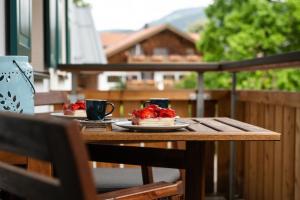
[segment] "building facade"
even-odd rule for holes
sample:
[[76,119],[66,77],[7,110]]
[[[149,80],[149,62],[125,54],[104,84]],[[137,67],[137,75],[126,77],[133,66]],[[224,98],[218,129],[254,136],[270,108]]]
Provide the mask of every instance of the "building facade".
[[[116,37],[116,33],[112,33],[112,36],[118,40],[114,43],[112,43],[111,38],[107,37],[108,33],[102,33],[104,37],[102,38],[104,44],[110,44],[105,46],[105,52],[109,63],[137,63],[141,64],[146,63],[182,63],[201,62],[201,54],[197,53],[195,46],[196,39],[187,33],[181,31],[169,25],[158,25],[160,26],[148,27],[133,33],[129,33],[127,37],[122,34],[122,38]],[[99,87],[104,90],[108,90],[117,83],[112,81],[121,81],[125,80],[125,84],[127,85],[127,89],[138,88],[134,85],[139,85],[148,84],[147,89],[149,85],[153,85],[153,89],[165,89],[169,87],[173,87],[175,83],[181,80],[188,72],[135,72],[137,73],[130,72],[119,74],[119,78],[117,78],[115,73],[111,72],[106,72],[101,75],[102,85]]]
[[91,16],[91,12],[89,7],[80,8],[74,5],[72,0],[0,0],[0,56],[7,55],[17,55],[28,56],[31,64],[35,73],[35,87],[38,92],[43,92],[51,90],[71,90],[71,74],[57,70],[57,65],[67,63],[106,63],[106,59]]

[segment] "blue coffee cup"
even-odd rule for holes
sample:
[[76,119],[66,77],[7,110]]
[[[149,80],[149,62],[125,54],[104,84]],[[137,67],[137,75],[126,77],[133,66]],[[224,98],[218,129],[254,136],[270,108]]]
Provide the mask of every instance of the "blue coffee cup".
[[145,107],[151,104],[153,104],[157,105],[162,108],[168,108],[169,106],[169,99],[167,98],[152,98],[149,100],[144,102],[143,105]]
[[[87,118],[90,120],[102,120],[107,116],[111,114],[114,110],[114,104],[105,100],[91,99],[86,99],[86,110]],[[111,111],[106,113],[107,105],[110,105],[111,107]]]

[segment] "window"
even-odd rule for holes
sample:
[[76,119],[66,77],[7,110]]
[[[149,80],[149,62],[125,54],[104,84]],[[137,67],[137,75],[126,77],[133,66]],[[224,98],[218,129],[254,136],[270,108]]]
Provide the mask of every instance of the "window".
[[46,0],[48,1],[44,1],[45,23],[45,61],[47,66],[50,67],[56,67],[58,63],[62,61],[62,44],[61,40],[62,34],[62,17],[64,17],[62,14],[63,1],[61,0]]
[[175,80],[175,79],[174,75],[164,75],[164,80]]
[[128,80],[137,80],[139,78],[135,75],[130,75],[125,78]]
[[30,59],[31,53],[31,36],[32,14],[32,1],[30,0],[10,0],[12,1],[7,1],[8,3],[9,9],[8,16],[7,16],[9,20],[9,32],[7,41],[10,41],[8,47],[8,53],[11,55],[20,55],[29,56]]
[[186,49],[186,54],[189,55],[194,55],[195,54],[194,49],[190,48]]
[[181,80],[185,78],[187,76],[183,75],[180,75],[179,78],[179,80]]
[[108,76],[107,79],[107,81],[111,83],[114,82],[121,82],[122,78],[121,76]]
[[153,55],[161,55],[165,56],[169,54],[169,52],[167,48],[155,48],[153,52]]
[[135,45],[133,48],[132,48],[130,52],[132,56],[133,55],[143,55],[143,50],[140,44]]

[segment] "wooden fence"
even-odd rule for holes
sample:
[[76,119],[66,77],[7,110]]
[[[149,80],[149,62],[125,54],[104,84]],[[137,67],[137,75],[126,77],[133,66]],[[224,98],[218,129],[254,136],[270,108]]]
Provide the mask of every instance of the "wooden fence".
[[[239,196],[249,200],[254,199],[280,199],[284,200],[289,199],[300,199],[300,97],[300,93],[277,92],[261,91],[238,91],[237,111],[236,118],[240,120],[261,126],[282,133],[282,140],[279,142],[237,142],[236,189]],[[113,102],[116,106],[113,117],[127,117],[132,110],[141,106],[142,102],[152,97],[171,98],[171,105],[181,117],[194,117],[196,112],[195,91],[191,90],[149,91],[110,91],[106,92],[92,91],[83,91],[86,98],[93,98],[106,99]],[[212,142],[207,146],[206,187],[206,193],[214,193],[214,158],[217,157],[217,189],[217,193],[228,196],[229,176],[228,178],[229,160],[229,142]],[[206,91],[205,98],[205,117],[211,117],[215,116],[224,117],[229,117],[230,113],[230,92],[219,90],[217,91]],[[144,146],[161,147],[169,147],[164,143],[151,143]],[[111,165],[102,163],[100,166],[113,166]],[[112,165],[118,168],[119,165]]]
[[244,153],[244,180],[244,197],[249,200],[254,199],[264,199],[285,200],[300,199],[300,111],[300,93],[276,92],[239,92],[239,101],[242,102],[244,109],[244,121],[254,124],[282,133],[282,138],[280,142],[251,142],[245,143],[243,147]]

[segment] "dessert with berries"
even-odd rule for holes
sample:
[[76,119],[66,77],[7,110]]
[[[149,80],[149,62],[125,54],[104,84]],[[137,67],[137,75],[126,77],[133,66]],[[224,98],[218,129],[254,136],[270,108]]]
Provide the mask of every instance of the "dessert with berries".
[[152,104],[151,104],[146,107],[142,109],[134,110],[132,113],[132,123],[133,125],[150,126],[174,126],[175,124],[175,120],[176,114],[174,110],[170,108],[162,108],[156,105]]
[[86,105],[84,100],[78,100],[77,102],[68,104],[64,104],[63,109],[64,115],[71,115],[81,117],[86,117]]

